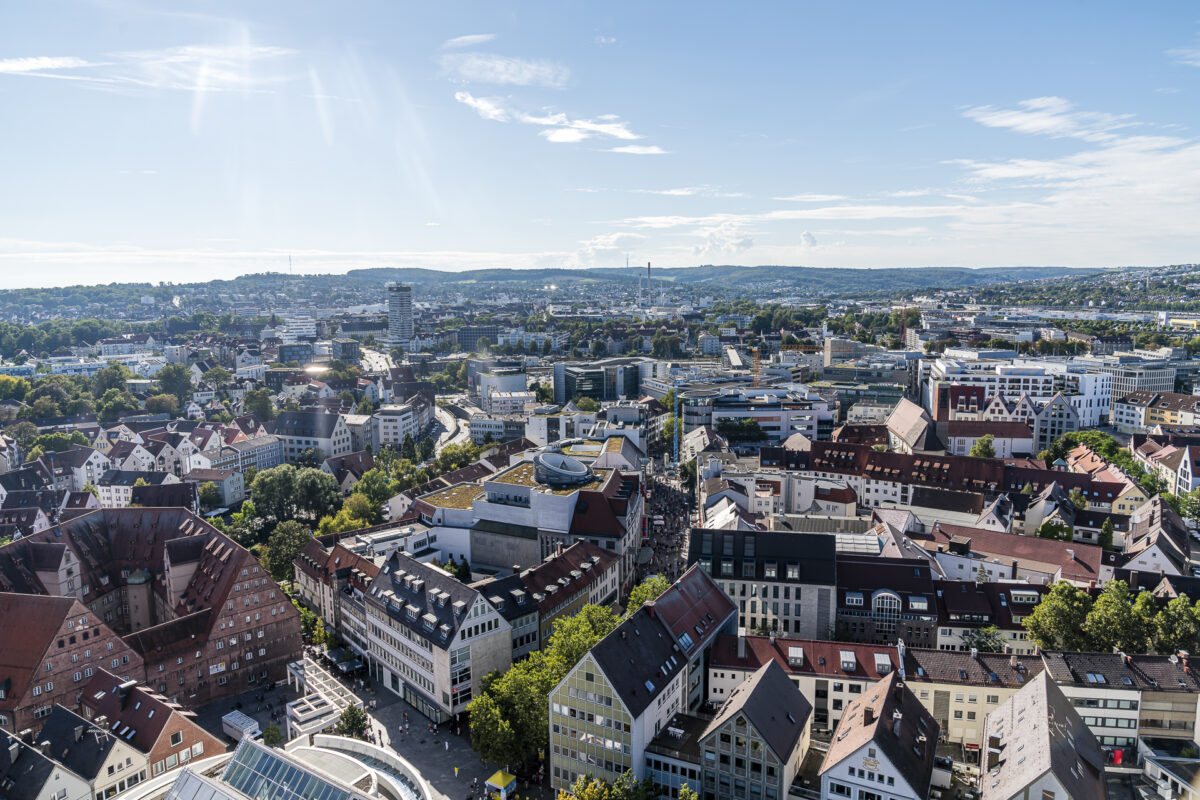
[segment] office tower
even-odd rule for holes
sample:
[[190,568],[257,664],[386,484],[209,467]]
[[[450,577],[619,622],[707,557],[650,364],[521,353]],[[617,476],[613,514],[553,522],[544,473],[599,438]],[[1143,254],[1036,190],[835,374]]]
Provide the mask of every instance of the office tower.
[[388,307],[388,341],[390,345],[408,347],[413,336],[413,325],[411,291],[411,287],[400,283],[387,283]]

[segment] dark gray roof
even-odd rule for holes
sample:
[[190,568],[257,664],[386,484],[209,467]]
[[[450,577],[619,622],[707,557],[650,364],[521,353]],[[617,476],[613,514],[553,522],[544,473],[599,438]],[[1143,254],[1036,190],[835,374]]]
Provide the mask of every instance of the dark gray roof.
[[538,603],[527,589],[520,574],[513,574],[505,577],[488,581],[483,584],[476,584],[476,588],[501,615],[510,622],[531,613],[537,613]]
[[198,504],[198,485],[192,481],[182,482],[149,486],[135,486],[131,488],[130,504],[149,508],[160,507],[178,507],[195,509]]
[[296,411],[283,411],[269,426],[270,432],[277,435],[313,438],[331,438],[340,415],[331,413]]
[[1066,788],[1068,797],[1101,800],[1106,797],[1104,770],[1105,758],[1095,736],[1085,724],[1075,709],[1044,671],[991,713],[986,721],[987,755],[986,771],[981,780],[982,797],[986,800],[1015,797],[1049,771]]
[[803,733],[813,709],[811,705],[775,660],[768,660],[747,680],[741,683],[727,699],[704,733],[703,739],[716,734],[720,728],[738,715],[744,715],[782,763],[789,761],[796,745]]
[[0,485],[8,491],[21,490],[39,490],[44,488],[45,484],[41,472],[31,467],[23,467],[0,475]]
[[148,485],[158,485],[172,477],[171,473],[159,471],[117,470],[111,469],[106,471],[97,482],[97,485],[113,486],[115,485],[132,487],[138,479],[143,479]]
[[688,656],[680,650],[670,632],[653,612],[653,605],[644,605],[591,649],[591,655],[633,717],[637,717],[647,708],[662,689],[685,667]]
[[[836,581],[836,539],[834,535],[817,533],[801,536],[791,532],[769,531],[745,531],[692,529],[690,537],[688,564],[696,564],[702,559],[712,558],[712,574],[719,579],[725,578],[763,580],[782,583],[834,585]],[[732,559],[734,563],[732,576],[726,575],[719,570],[721,558]],[[754,575],[745,575],[743,564],[752,560],[754,564]],[[797,567],[799,577],[792,579],[788,578],[788,567]],[[775,577],[768,578],[766,573],[768,564],[775,564]]]
[[115,736],[62,706],[56,706],[33,741],[39,744],[50,742],[46,755],[89,781],[95,780],[116,742]]
[[480,596],[478,592],[440,570],[396,551],[385,563],[369,589],[368,601],[416,635],[438,647],[445,649],[453,639],[467,612]]
[[25,744],[8,732],[0,730],[0,795],[9,800],[35,800],[41,795],[41,791],[54,772],[55,766],[52,761],[40,753],[35,746]]

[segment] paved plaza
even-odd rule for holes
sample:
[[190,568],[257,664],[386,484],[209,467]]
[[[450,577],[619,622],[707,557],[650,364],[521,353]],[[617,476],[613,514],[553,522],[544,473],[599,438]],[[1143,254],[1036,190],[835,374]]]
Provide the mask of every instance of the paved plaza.
[[[371,681],[366,681],[360,689],[358,681],[343,680],[343,684],[361,698],[372,721],[370,733],[375,743],[389,748],[410,762],[421,774],[434,792],[433,800],[462,800],[483,798],[483,782],[503,765],[484,763],[470,747],[468,730],[456,735],[449,724],[440,725],[432,732],[428,730],[429,721],[399,697]],[[260,692],[249,692],[199,709],[196,722],[228,742],[221,727],[221,716],[236,709],[256,719],[263,730],[274,722],[282,731],[286,729],[286,703],[301,697],[300,693],[281,682],[276,688]],[[550,800],[555,794],[545,783],[541,788],[518,783],[517,797],[533,800]],[[479,788],[472,794],[471,780],[479,778]],[[403,731],[407,712],[408,732]]]

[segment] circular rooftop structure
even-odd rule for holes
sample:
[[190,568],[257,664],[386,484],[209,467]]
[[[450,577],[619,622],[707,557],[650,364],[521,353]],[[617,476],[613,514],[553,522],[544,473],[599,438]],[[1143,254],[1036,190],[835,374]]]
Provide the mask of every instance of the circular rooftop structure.
[[543,452],[536,454],[533,458],[535,480],[541,483],[556,486],[571,486],[592,482],[595,478],[593,470],[579,460],[558,452]]

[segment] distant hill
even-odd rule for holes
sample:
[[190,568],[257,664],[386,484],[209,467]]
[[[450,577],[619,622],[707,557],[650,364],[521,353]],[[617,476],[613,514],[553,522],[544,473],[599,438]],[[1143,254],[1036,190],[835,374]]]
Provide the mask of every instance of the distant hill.
[[[896,268],[868,269],[762,266],[707,265],[694,267],[652,269],[653,279],[692,285],[709,285],[726,288],[753,283],[758,284],[792,285],[812,292],[829,293],[874,292],[896,292],[930,288],[963,288],[1026,280],[1095,274],[1104,270],[1057,267],[959,268]],[[490,284],[546,282],[561,286],[574,283],[605,281],[634,282],[645,276],[645,268],[629,268],[547,269],[486,269],[452,272],[415,268],[372,268],[350,270],[346,277],[356,283],[398,281],[419,285]]]

